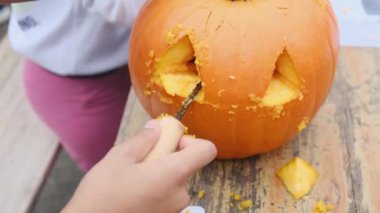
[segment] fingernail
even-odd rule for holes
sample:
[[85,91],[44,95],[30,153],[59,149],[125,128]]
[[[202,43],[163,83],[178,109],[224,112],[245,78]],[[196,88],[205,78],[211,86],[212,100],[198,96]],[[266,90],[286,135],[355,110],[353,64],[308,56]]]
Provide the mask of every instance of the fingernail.
[[149,121],[145,124],[144,128],[149,129],[153,129],[157,127],[158,125],[158,121],[155,119]]

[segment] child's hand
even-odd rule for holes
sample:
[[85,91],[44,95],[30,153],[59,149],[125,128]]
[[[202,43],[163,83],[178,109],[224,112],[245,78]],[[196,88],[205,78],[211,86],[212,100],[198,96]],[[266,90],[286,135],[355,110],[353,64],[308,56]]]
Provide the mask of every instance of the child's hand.
[[178,213],[189,204],[189,196],[186,187],[187,178],[213,160],[216,155],[216,148],[212,143],[204,140],[187,137],[182,137],[180,144],[180,151],[164,156],[156,160],[142,162],[147,154],[152,148],[158,140],[160,136],[160,128],[156,120],[152,120],[141,130],[139,134],[129,140],[125,143],[114,147],[101,162],[100,162],[84,177],[72,199],[62,212],[79,212],[126,213],[131,212]]

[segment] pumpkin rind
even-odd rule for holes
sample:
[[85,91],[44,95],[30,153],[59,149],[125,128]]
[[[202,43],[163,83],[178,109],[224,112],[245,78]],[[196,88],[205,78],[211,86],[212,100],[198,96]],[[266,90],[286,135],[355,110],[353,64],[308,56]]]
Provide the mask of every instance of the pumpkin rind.
[[[182,121],[189,129],[189,133],[212,141],[217,145],[219,158],[242,158],[269,151],[282,145],[294,137],[300,129],[304,129],[305,119],[311,120],[316,114],[327,96],[332,84],[335,72],[338,49],[338,31],[335,17],[328,1],[310,0],[283,0],[253,1],[201,0],[151,0],[143,7],[132,30],[129,61],[132,83],[137,95],[145,109],[154,117],[164,113],[175,114],[183,100],[187,90],[173,91],[168,93],[162,85],[152,80],[160,63],[160,58],[179,41],[187,36],[194,51],[194,60],[188,62],[197,69],[194,77],[200,78],[204,86],[202,96],[190,108]],[[267,105],[264,98],[279,66],[289,66],[287,60],[292,63],[296,75],[290,74],[285,70],[278,73],[289,77],[285,79],[291,87],[296,86],[295,90],[301,93],[292,93],[291,99]],[[289,56],[286,60],[280,58],[284,52]]]

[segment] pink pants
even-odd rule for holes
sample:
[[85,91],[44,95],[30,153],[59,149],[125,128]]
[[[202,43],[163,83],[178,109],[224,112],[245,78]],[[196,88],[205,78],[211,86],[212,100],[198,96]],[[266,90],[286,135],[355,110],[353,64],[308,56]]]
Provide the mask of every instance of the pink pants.
[[128,71],[127,67],[120,68],[107,74],[89,77],[64,77],[56,75],[28,60],[25,63],[24,81],[27,96],[34,110],[46,125],[55,132],[62,144],[73,160],[75,160],[83,170],[87,171],[100,160],[101,160],[113,145],[117,135],[130,86]]

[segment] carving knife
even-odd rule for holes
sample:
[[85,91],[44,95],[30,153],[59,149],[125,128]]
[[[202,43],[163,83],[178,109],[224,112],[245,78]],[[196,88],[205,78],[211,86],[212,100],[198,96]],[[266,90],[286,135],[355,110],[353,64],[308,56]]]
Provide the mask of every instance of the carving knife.
[[188,97],[183,101],[182,105],[174,117],[167,116],[160,119],[157,121],[160,123],[161,131],[161,135],[159,140],[153,149],[148,154],[144,161],[157,159],[158,158],[176,151],[179,142],[183,134],[183,128],[179,128],[178,122],[180,122],[183,117],[194,100],[202,88],[202,83],[198,82]]

